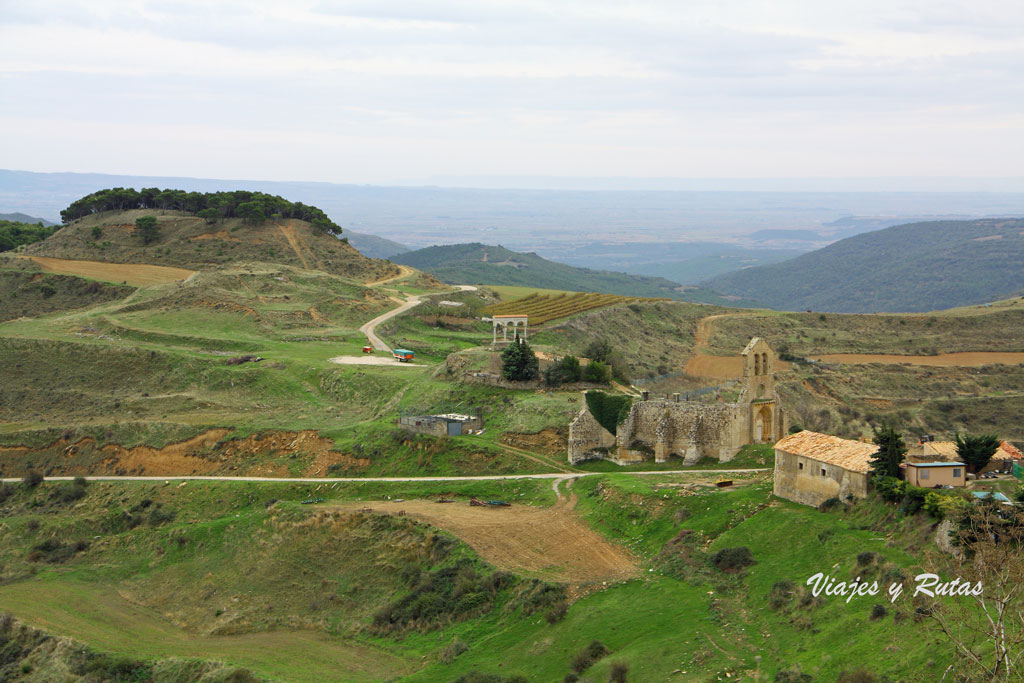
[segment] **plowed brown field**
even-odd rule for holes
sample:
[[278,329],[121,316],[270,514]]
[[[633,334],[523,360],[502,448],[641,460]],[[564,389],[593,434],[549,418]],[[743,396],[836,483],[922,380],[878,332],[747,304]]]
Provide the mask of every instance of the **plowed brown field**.
[[118,283],[123,282],[134,287],[167,283],[185,279],[193,275],[196,271],[180,268],[153,265],[108,263],[84,260],[74,260],[35,256],[24,256],[40,265],[44,271],[57,274],[70,275]]
[[483,558],[499,568],[546,579],[576,584],[623,581],[637,575],[637,565],[627,552],[605,540],[584,524],[566,504],[545,508],[514,505],[504,508],[475,507],[462,500],[446,504],[422,500],[397,502],[347,503],[337,507],[348,509],[370,507],[376,512],[392,514],[403,511],[409,516],[448,531],[467,543]]
[[1024,364],[1024,352],[958,352],[924,356],[893,355],[885,354],[829,354],[809,357],[815,360],[826,362],[854,364],[880,363],[889,364],[904,364],[945,367],[975,367],[992,364],[1005,364],[1009,365]]

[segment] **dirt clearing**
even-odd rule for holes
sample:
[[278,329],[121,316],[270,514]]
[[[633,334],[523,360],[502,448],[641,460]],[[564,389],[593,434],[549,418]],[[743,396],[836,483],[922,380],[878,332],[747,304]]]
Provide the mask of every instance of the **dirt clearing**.
[[153,265],[108,263],[83,260],[73,260],[36,256],[24,256],[42,267],[44,271],[57,274],[70,275],[118,283],[125,283],[132,286],[142,286],[160,284],[183,280],[193,275],[196,271],[180,268]]
[[544,508],[514,505],[506,508],[473,507],[463,500],[446,504],[420,500],[397,502],[364,502],[332,506],[347,509],[368,507],[379,513],[395,514],[403,510],[406,515],[450,532],[471,546],[482,558],[499,568],[545,579],[576,584],[625,581],[638,573],[636,562],[622,549],[609,543],[580,521],[566,505]]
[[905,364],[944,367],[975,367],[992,364],[1002,364],[1011,365],[1024,364],[1024,352],[958,352],[933,355],[918,356],[880,354],[829,354],[809,357],[815,360],[834,363],[857,364],[879,363],[888,364]]
[[416,367],[422,368],[427,366],[420,364],[416,364],[405,362],[401,362],[391,356],[377,356],[368,354],[364,356],[340,356],[329,359],[329,362],[343,365],[366,365],[389,366]]

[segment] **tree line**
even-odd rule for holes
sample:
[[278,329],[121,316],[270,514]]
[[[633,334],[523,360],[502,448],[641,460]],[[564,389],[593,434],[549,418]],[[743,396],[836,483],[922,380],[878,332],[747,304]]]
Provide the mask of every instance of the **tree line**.
[[244,190],[204,193],[170,189],[146,188],[139,190],[132,188],[112,188],[95,192],[75,201],[61,212],[61,219],[66,224],[83,217],[106,211],[122,211],[136,209],[149,209],[181,211],[202,217],[209,223],[228,218],[239,218],[250,224],[258,224],[270,218],[286,218],[306,221],[318,230],[335,235],[342,234],[342,229],[319,208],[287,200],[279,196]]
[[0,252],[11,250],[21,245],[37,242],[45,239],[52,235],[58,228],[58,226],[46,227],[41,223],[33,224],[4,220],[0,220]]

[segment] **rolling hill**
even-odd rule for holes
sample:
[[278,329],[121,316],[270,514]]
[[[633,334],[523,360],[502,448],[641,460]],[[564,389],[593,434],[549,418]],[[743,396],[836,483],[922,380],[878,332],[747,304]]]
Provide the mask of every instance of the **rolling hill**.
[[[133,209],[124,211],[107,211],[83,217],[65,226],[48,239],[27,246],[23,253],[29,256],[133,264],[148,264],[196,269],[241,261],[260,261],[321,270],[355,280],[374,280],[396,274],[397,269],[383,261],[366,257],[351,245],[298,219],[272,219],[256,225],[246,224],[241,218],[225,218],[211,224],[184,211]],[[135,220],[148,214],[157,218],[158,238],[146,245],[136,231]]]
[[575,267],[547,260],[534,253],[518,253],[502,247],[475,243],[433,246],[392,257],[393,262],[414,267],[432,274],[444,282],[523,286],[551,289],[616,294],[644,297],[662,297],[707,303],[743,305],[742,303],[701,288],[681,285],[666,279],[618,272]]
[[409,247],[394,241],[374,235],[354,232],[346,230],[344,234],[350,244],[365,256],[371,258],[388,259],[394,256],[410,251]]
[[746,269],[707,280],[703,285],[726,294],[755,299],[766,306],[784,310],[808,309],[852,313],[881,312],[920,312],[995,301],[1024,293],[1024,219],[983,219],[968,221],[938,221],[901,225],[850,237],[823,248],[777,264]]

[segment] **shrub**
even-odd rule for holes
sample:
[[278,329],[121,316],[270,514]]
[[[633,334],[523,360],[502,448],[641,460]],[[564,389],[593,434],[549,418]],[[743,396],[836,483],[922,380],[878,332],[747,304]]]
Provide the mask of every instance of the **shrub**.
[[777,610],[784,606],[794,599],[796,585],[789,579],[777,581],[773,586],[769,594],[769,604],[773,610]]
[[884,618],[888,613],[887,609],[883,605],[879,604],[875,604],[872,608],[870,616],[871,620],[873,621]]
[[51,495],[51,499],[59,503],[69,503],[82,499],[86,494],[86,489],[85,485],[81,485],[76,481],[59,487],[53,490]]
[[566,616],[568,609],[568,603],[564,601],[557,603],[545,613],[545,618],[549,624],[554,624],[562,620]]
[[544,379],[546,384],[553,387],[558,386],[564,383],[571,383],[579,380],[582,372],[578,358],[571,355],[567,355],[554,363],[544,371]]
[[176,516],[176,512],[173,510],[168,510],[158,506],[151,511],[149,515],[148,522],[151,526],[158,526],[173,521]]
[[611,379],[611,371],[608,365],[599,361],[592,361],[583,369],[583,379],[588,382],[603,384],[608,384]]
[[845,671],[841,672],[837,680],[837,683],[875,683],[878,679],[871,673],[863,669],[857,669],[859,670],[849,672]]
[[43,482],[44,478],[42,474],[34,470],[30,470],[23,476],[23,484],[29,488],[35,488]]
[[908,515],[914,515],[924,507],[925,498],[929,491],[923,488],[907,485],[906,488],[906,493],[901,503],[901,511]]
[[738,547],[728,548],[719,551],[711,556],[711,561],[714,566],[723,572],[732,573],[736,573],[748,566],[756,563],[749,548],[743,546]]
[[882,498],[888,502],[897,502],[902,500],[906,494],[907,483],[894,477],[880,476],[872,476],[871,483]]
[[91,234],[94,241],[98,240],[102,237],[103,231],[101,227],[97,225],[98,226],[94,226],[91,230]]
[[0,481],[0,503],[4,502],[13,495],[13,487],[8,485],[4,482]]
[[573,671],[578,674],[588,669],[595,663],[604,657],[611,653],[609,649],[600,641],[594,640],[574,657],[570,666]]
[[627,664],[623,662],[614,662],[612,665],[609,680],[610,683],[627,683],[628,672],[629,668]]
[[857,554],[857,566],[866,566],[871,564],[875,561],[878,556],[878,554],[872,551],[867,551]]
[[450,644],[443,649],[440,655],[440,661],[444,664],[450,664],[461,654],[468,650],[470,648],[465,643],[456,636]]
[[773,679],[774,683],[812,683],[813,679],[809,674],[803,673],[798,669],[786,669],[777,672]]
[[818,506],[818,510],[822,512],[827,512],[832,510],[837,507],[842,507],[842,503],[838,497],[832,497],[824,501]]

